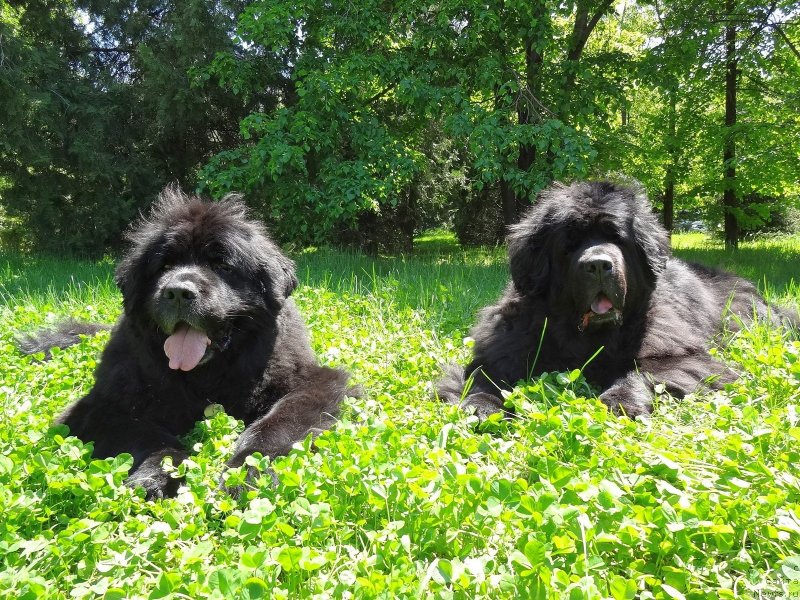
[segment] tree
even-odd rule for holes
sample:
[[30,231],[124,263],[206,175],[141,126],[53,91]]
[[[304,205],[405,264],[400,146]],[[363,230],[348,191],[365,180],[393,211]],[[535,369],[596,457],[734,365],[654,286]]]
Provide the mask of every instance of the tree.
[[[765,223],[778,204],[768,198],[787,198],[797,194],[798,169],[791,157],[797,153],[796,114],[790,103],[797,95],[796,71],[799,57],[792,49],[791,35],[796,35],[800,5],[796,2],[774,2],[767,6],[745,0],[727,0],[721,12],[715,6],[671,0],[655,4],[658,26],[654,33],[659,41],[647,51],[641,75],[643,84],[666,90],[664,100],[653,105],[648,118],[663,122],[658,113],[675,116],[675,130],[668,121],[655,134],[676,161],[669,161],[664,182],[664,199],[678,183],[688,197],[707,198],[709,215],[718,214],[723,223],[726,245],[736,247],[742,229],[751,229]],[[681,155],[689,159],[682,164]]]
[[6,181],[0,204],[25,243],[39,249],[97,254],[120,245],[123,230],[141,207],[149,203],[166,182],[177,181],[190,188],[200,165],[233,142],[247,106],[212,80],[193,74],[198,66],[207,64],[216,52],[233,46],[230,36],[236,8],[219,2],[193,1],[29,0],[12,6],[1,4],[3,61],[0,65],[0,123],[6,139],[0,150],[0,176]]
[[[104,91],[103,85],[108,83],[89,58],[87,41],[74,17],[74,6],[68,2],[43,1],[17,6],[2,5],[3,62],[0,66],[0,124],[4,132],[4,143],[0,152],[0,173],[9,185],[2,193],[2,204],[8,216],[16,221],[34,246],[54,250],[83,249],[94,241],[109,242],[103,231],[118,232],[129,215],[116,215],[97,210],[103,199],[96,193],[103,189],[114,189],[123,175],[122,167],[114,158],[115,128],[121,124],[112,96]],[[94,190],[88,194],[78,193],[84,189]]]
[[499,188],[505,224],[513,222],[538,191],[553,180],[586,175],[593,152],[583,128],[602,117],[602,102],[615,93],[593,69],[611,64],[616,52],[588,48],[592,34],[612,8],[610,0],[557,3],[447,1],[433,5],[417,2],[316,2],[288,3],[283,0],[262,0],[252,3],[240,18],[237,32],[242,42],[236,50],[218,57],[209,72],[241,90],[250,89],[253,74],[263,62],[282,65],[276,87],[280,102],[261,107],[242,121],[243,143],[236,149],[218,154],[204,171],[207,188],[218,195],[235,187],[262,198],[278,229],[309,240],[325,240],[344,227],[367,233],[358,225],[375,220],[364,216],[391,214],[414,197],[414,181],[438,164],[423,145],[428,124],[432,122],[455,144],[472,188],[452,196],[466,198],[470,213],[494,196],[483,189]]
[[119,243],[122,227],[169,180],[218,195],[237,190],[269,221],[280,237],[300,243],[345,243],[377,251],[409,250],[416,231],[439,220],[452,223],[463,242],[496,243],[542,188],[555,180],[630,175],[645,183],[670,228],[675,218],[702,213],[710,221],[727,223],[729,245],[743,232],[763,226],[798,191],[797,124],[800,1],[727,0],[727,5],[699,4],[685,0],[650,0],[639,4],[594,0],[524,2],[517,0],[368,1],[268,0],[27,0],[0,6],[0,124],[6,133],[0,144],[0,216],[36,248],[100,252]]

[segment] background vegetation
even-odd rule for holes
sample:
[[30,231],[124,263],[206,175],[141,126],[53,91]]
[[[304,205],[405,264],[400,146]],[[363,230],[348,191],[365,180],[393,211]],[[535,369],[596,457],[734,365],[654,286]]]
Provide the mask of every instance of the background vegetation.
[[[421,239],[416,258],[385,260],[331,250],[313,250],[297,255],[302,284],[295,295],[310,327],[314,348],[324,363],[349,368],[366,392],[362,400],[350,400],[337,427],[273,463],[281,482],[273,489],[270,476],[237,502],[220,492],[217,482],[241,424],[213,410],[185,439],[194,454],[180,469],[187,481],[176,499],[149,503],[122,484],[131,458],[91,460],[90,447],[50,426],[55,415],[90,387],[92,370],[108,334],[88,339],[42,363],[20,355],[12,344],[12,334],[69,316],[112,322],[121,309],[110,262],[81,262],[0,254],[0,507],[0,597],[32,598],[533,598],[694,599],[792,597],[800,592],[800,420],[800,341],[760,327],[724,337],[718,351],[743,377],[724,391],[678,402],[662,395],[652,418],[635,422],[610,416],[577,372],[548,375],[519,387],[511,398],[521,418],[480,426],[454,407],[431,401],[431,384],[444,360],[464,361],[469,353],[468,329],[478,308],[495,299],[508,278],[502,251],[460,251],[444,233]],[[677,252],[769,281],[765,289],[773,300],[798,305],[800,291],[791,281],[800,258],[800,240],[746,242],[736,254],[696,235],[676,237]]]
[[462,243],[495,243],[539,190],[553,180],[624,173],[641,181],[663,213],[666,226],[703,222],[713,230],[723,225],[729,246],[751,230],[790,228],[798,219],[800,67],[800,5],[797,1],[573,0],[566,2],[377,1],[307,0],[26,0],[0,3],[0,232],[6,247],[99,254],[118,245],[123,226],[170,180],[216,195],[240,190],[285,241],[344,244],[374,250],[411,250],[413,235],[435,224],[453,225]]

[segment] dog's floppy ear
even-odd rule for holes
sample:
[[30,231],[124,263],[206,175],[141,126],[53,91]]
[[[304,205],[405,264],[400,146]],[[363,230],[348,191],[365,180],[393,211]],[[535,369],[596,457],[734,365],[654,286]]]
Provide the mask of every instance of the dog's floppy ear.
[[175,218],[171,214],[181,210],[190,199],[177,185],[171,184],[164,188],[146,213],[142,213],[128,228],[124,236],[129,245],[116,267],[114,280],[121,292],[126,305],[142,302],[143,298],[133,296],[146,294],[146,286],[142,283],[152,272],[152,265],[164,244],[164,237],[168,227],[167,223]]
[[277,311],[281,308],[284,302],[291,294],[298,285],[298,281],[295,271],[295,265],[293,261],[281,253],[276,245],[262,262],[259,276],[261,280],[262,288],[270,308]]
[[120,290],[120,291],[124,293],[130,282],[133,276],[132,271],[134,270],[134,266],[130,260],[126,257],[119,261],[114,273],[114,279],[115,283]]
[[297,288],[299,282],[296,273],[294,261],[282,254],[278,254],[277,259],[278,266],[282,274],[280,281],[275,283],[276,293],[282,294],[284,300]]
[[650,208],[646,198],[643,193],[638,195],[638,205],[632,221],[633,238],[639,252],[652,275],[653,283],[665,269],[667,261],[671,254],[670,239],[669,235]]
[[269,308],[277,312],[298,285],[298,281],[295,270],[295,263],[283,253],[278,245],[271,237],[264,225],[258,221],[247,219],[247,211],[240,196],[230,194],[221,201],[237,212],[241,221],[246,221],[243,232],[244,240],[237,249],[237,253],[241,258],[243,262],[256,265],[256,277],[259,282]]
[[146,293],[145,287],[142,283],[147,277],[148,262],[145,257],[146,249],[139,245],[135,245],[129,249],[118,263],[114,273],[114,280],[123,297],[123,302],[126,308],[140,302],[144,301],[142,295]]
[[518,223],[510,227],[509,234],[507,238],[510,271],[513,282],[518,291],[524,294],[535,295],[543,294],[547,288],[551,267],[551,250],[549,242],[550,236],[548,230],[535,207]]

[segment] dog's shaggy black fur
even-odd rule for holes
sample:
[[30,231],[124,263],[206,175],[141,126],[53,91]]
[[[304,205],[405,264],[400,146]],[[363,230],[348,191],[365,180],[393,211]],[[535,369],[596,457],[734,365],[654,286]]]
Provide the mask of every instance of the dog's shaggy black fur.
[[[754,316],[787,325],[796,324],[797,315],[779,307],[768,305],[750,282],[734,275],[671,257],[668,234],[657,221],[642,191],[606,182],[595,182],[553,187],[540,194],[534,207],[511,230],[507,241],[512,280],[497,303],[482,310],[471,334],[475,341],[473,360],[463,369],[451,366],[437,387],[440,399],[473,407],[481,418],[504,409],[499,390],[510,390],[519,381],[544,373],[582,368],[588,381],[602,389],[601,399],[611,408],[632,417],[651,412],[654,384],[663,384],[675,397],[682,397],[704,385],[715,388],[734,379],[736,374],[708,353],[709,343],[722,331],[726,314],[748,321]],[[727,320],[735,327],[736,319]]]
[[[297,284],[293,264],[270,239],[262,226],[247,217],[243,203],[230,197],[216,204],[166,189],[150,215],[129,233],[132,246],[116,270],[116,280],[123,294],[124,314],[116,325],[95,374],[95,387],[57,419],[83,440],[94,442],[94,456],[107,457],[127,452],[135,459],[127,484],[143,487],[150,498],[175,495],[179,481],[165,474],[160,463],[168,455],[176,465],[188,455],[179,440],[203,415],[205,407],[215,403],[246,424],[228,466],[240,466],[253,451],[271,457],[286,454],[294,443],[333,424],[343,397],[350,392],[347,373],[319,366],[309,344],[306,328],[290,295]],[[96,326],[72,323],[56,332],[27,340],[24,349],[30,353],[75,343],[78,333],[96,333]]]

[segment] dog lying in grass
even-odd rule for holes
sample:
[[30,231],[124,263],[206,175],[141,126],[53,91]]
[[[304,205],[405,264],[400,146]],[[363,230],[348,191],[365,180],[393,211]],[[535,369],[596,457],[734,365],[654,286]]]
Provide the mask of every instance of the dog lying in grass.
[[437,390],[441,400],[473,407],[481,417],[504,410],[500,391],[512,389],[517,382],[548,372],[581,369],[589,382],[603,390],[599,398],[612,409],[633,417],[651,412],[654,386],[661,383],[673,396],[682,397],[703,386],[718,388],[737,377],[733,371],[708,353],[709,345],[727,323],[732,327],[756,317],[776,324],[797,327],[798,313],[767,303],[750,282],[732,274],[671,257],[668,232],[658,223],[642,191],[606,182],[555,185],[540,194],[534,207],[509,231],[508,246],[511,280],[498,302],[482,310],[471,334],[475,341],[473,358],[465,368],[449,367]]
[[[244,205],[233,196],[213,204],[168,187],[149,215],[128,234],[132,245],[116,270],[116,280],[123,294],[124,313],[113,330],[95,374],[94,388],[57,418],[77,437],[94,445],[94,455],[101,458],[129,452],[135,461],[126,483],[144,488],[148,499],[175,495],[179,482],[162,469],[162,460],[169,455],[176,465],[189,455],[178,439],[192,428],[210,404],[221,404],[227,413],[246,422],[228,466],[239,467],[254,451],[273,458],[287,453],[294,443],[333,425],[343,396],[353,393],[346,372],[319,366],[311,348],[304,323],[290,296],[297,283],[293,264],[270,239],[261,224],[247,217]],[[20,342],[24,351],[31,354],[76,343],[81,333],[95,334],[99,326],[69,322],[55,331],[39,333]]]

